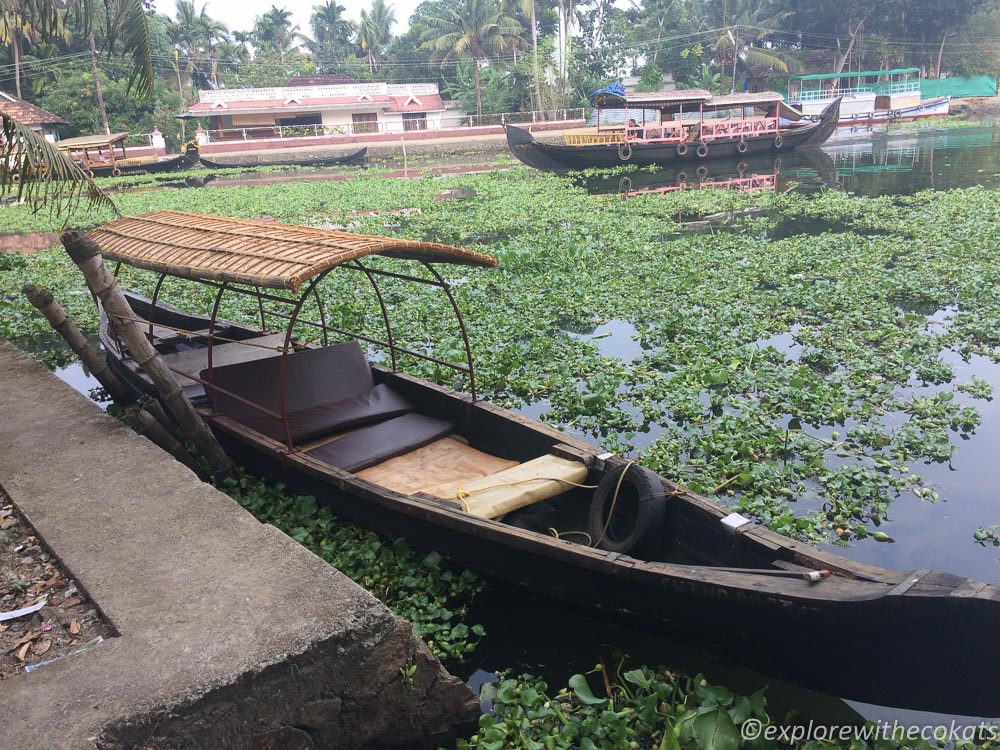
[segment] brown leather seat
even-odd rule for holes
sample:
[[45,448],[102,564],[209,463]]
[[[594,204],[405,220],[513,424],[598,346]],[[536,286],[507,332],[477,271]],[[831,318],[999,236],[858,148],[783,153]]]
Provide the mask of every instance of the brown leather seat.
[[415,413],[412,413],[362,428],[306,452],[311,456],[329,465],[354,473],[422,447],[449,434],[454,431],[454,425],[447,421]]
[[[288,353],[285,367],[285,394],[286,415],[293,442],[297,443],[357,426],[394,418],[413,411],[413,404],[384,384],[375,386],[369,365],[361,348],[355,340],[331,346]],[[280,415],[281,356],[239,363],[201,371],[201,379]],[[207,388],[214,410],[282,443],[287,438],[281,421],[215,388]]]

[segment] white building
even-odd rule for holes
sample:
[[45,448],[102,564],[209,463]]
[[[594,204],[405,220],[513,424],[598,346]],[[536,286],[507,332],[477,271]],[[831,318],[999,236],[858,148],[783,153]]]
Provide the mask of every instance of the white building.
[[440,129],[445,108],[436,84],[389,84],[383,83],[346,83],[331,85],[301,85],[266,88],[203,90],[199,92],[199,101],[179,116],[183,118],[208,118],[211,141],[218,140],[326,135],[387,134]]

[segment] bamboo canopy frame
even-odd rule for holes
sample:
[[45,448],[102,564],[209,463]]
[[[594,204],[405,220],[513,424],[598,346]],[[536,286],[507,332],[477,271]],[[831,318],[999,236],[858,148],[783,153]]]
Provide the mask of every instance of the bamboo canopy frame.
[[[356,234],[348,232],[172,211],[159,211],[122,219],[88,232],[88,238],[98,242],[103,256],[118,263],[114,271],[116,277],[122,264],[159,273],[150,303],[149,332],[152,336],[160,290],[167,277],[185,278],[217,289],[206,335],[208,381],[191,372],[174,372],[225,394],[283,422],[288,450],[294,450],[288,425],[285,392],[287,355],[296,349],[292,333],[298,324],[319,328],[324,346],[328,345],[331,331],[386,348],[390,354],[392,371],[398,371],[398,355],[402,354],[438,364],[468,375],[472,400],[477,398],[471,346],[463,317],[446,279],[431,264],[435,262],[494,268],[498,261],[489,255],[449,245]],[[280,414],[241,398],[210,382],[219,310],[226,291],[256,297],[262,331],[268,330],[268,316],[286,321],[283,345],[276,347],[281,356],[279,387]],[[447,296],[463,339],[466,361],[464,365],[400,346],[394,337],[389,311],[378,280],[381,276],[440,288]],[[381,310],[387,337],[383,340],[330,325],[317,286],[329,273],[338,267],[361,272],[372,286]],[[371,254],[416,261],[428,271],[430,278],[371,267],[361,261]],[[308,299],[314,299],[319,311],[319,321],[304,320],[299,316]],[[290,313],[265,308],[265,302],[291,306]],[[296,297],[283,297],[263,289],[290,290]]]

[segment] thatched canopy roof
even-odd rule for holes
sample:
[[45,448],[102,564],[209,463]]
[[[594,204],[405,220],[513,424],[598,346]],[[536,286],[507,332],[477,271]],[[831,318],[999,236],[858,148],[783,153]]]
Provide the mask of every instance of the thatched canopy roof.
[[246,285],[297,291],[304,282],[316,275],[346,262],[373,254],[406,259],[488,267],[497,266],[497,261],[492,256],[448,245],[356,234],[348,232],[172,211],[159,211],[122,219],[93,230],[87,235],[97,242],[106,258],[139,268],[161,272],[178,277],[232,282]]
[[109,135],[104,134],[83,136],[65,139],[59,141],[55,144],[61,151],[91,148],[108,147],[122,143],[128,136],[128,132],[120,132]]

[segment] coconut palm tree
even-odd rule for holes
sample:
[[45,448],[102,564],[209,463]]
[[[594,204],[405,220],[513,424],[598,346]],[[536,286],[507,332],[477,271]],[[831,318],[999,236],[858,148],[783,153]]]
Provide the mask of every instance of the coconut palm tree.
[[209,17],[205,11],[204,5],[196,29],[200,51],[208,58],[213,88],[219,89],[218,69],[220,44],[226,43],[230,40],[228,27],[223,23]]
[[532,74],[535,98],[534,105],[536,110],[542,110],[541,85],[541,79],[538,52],[537,0],[501,0],[501,9],[506,15],[514,17],[518,10],[529,19],[531,35],[532,61]]
[[714,44],[716,64],[723,70],[730,70],[732,74],[732,84],[731,91],[735,93],[737,68],[749,69],[759,66],[767,66],[782,72],[788,72],[788,63],[784,57],[774,52],[766,51],[754,45],[776,31],[782,21],[792,15],[792,11],[781,11],[770,15],[771,6],[764,0],[728,0],[723,6],[719,26],[723,31]]
[[29,43],[29,52],[35,52],[35,47],[60,38],[68,42],[71,36],[65,26],[61,12],[56,15],[48,32],[43,34],[41,30],[32,20],[32,7],[19,0],[0,0],[0,44],[10,47],[15,76],[16,95],[20,98],[22,94],[21,76],[22,60],[22,46],[25,42]]
[[396,23],[395,12],[392,5],[386,5],[385,0],[373,0],[371,11],[361,10],[361,19],[357,26],[357,35],[356,39],[358,47],[367,59],[370,67],[370,72],[374,73],[392,37],[391,28]]
[[313,36],[310,42],[318,48],[331,47],[339,51],[345,51],[349,45],[351,37],[355,31],[355,25],[343,15],[346,10],[345,6],[339,4],[334,0],[327,0],[325,4],[313,6],[313,13],[310,20],[310,24]]
[[428,28],[421,38],[423,46],[434,51],[443,65],[453,57],[467,55],[472,58],[477,114],[481,120],[483,115],[479,74],[479,68],[491,57],[524,44],[521,25],[514,19],[502,13],[497,0],[461,0],[454,5],[443,8],[424,19]]

